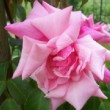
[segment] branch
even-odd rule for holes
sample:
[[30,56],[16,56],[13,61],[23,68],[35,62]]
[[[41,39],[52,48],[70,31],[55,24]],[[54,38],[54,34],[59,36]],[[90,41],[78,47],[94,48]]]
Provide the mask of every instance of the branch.
[[4,3],[7,16],[10,22],[10,23],[14,23],[11,13],[9,7],[8,2],[9,4],[9,0],[4,0]]
[[[11,60],[10,49],[8,39],[8,34],[4,29],[4,28],[6,24],[5,8],[4,4],[4,0],[0,0],[0,63],[5,62],[9,61],[8,62],[10,63],[7,73],[11,75],[12,75],[13,71],[12,69]],[[1,72],[0,74],[2,74]]]

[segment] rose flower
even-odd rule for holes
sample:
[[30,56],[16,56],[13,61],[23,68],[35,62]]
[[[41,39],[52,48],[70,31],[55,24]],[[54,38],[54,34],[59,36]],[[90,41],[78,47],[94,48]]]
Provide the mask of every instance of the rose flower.
[[107,31],[108,27],[106,25],[98,23],[96,25],[93,21],[93,17],[91,16],[87,18],[81,11],[76,11],[72,12],[72,7],[68,7],[61,10],[53,7],[44,2],[42,5],[36,1],[35,2],[34,7],[25,21],[8,25],[4,28],[7,30],[23,39],[23,46],[20,60],[17,68],[13,76],[13,78],[17,77],[21,75],[23,79],[30,77],[36,81],[40,89],[45,93],[45,97],[50,98],[51,102],[51,109],[56,110],[60,105],[66,101],[68,102],[76,108],[76,110],[81,110],[84,105],[91,96],[96,96],[102,98],[107,98],[101,91],[99,85],[95,82],[98,80],[110,83],[110,74],[109,70],[105,67],[105,62],[110,60],[110,51],[103,47],[99,42],[105,44],[110,42],[110,35]]

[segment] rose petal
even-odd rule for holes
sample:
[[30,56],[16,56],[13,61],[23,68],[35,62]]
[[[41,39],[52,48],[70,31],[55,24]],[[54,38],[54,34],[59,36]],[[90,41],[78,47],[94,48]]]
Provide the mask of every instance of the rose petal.
[[59,106],[65,102],[64,99],[60,98],[51,98],[51,110],[56,110]]
[[96,90],[96,94],[95,92],[94,96],[99,97],[104,99],[108,99],[107,98],[99,88],[97,92]]
[[73,43],[73,41],[67,34],[63,34],[63,35],[59,37],[59,38],[56,42],[56,50],[54,51],[58,52],[63,49],[67,47],[68,46]]
[[77,53],[79,60],[80,64],[78,66],[76,72],[77,70],[77,73],[81,72],[85,67],[88,68],[87,66],[90,61],[91,55],[91,51],[86,47],[82,45],[78,44],[76,44],[75,47],[75,49]]
[[41,66],[36,69],[34,73],[32,73],[30,77],[37,82],[39,88],[46,94],[48,91],[49,87],[48,80],[47,82],[48,78],[47,71],[45,67],[45,63],[44,62]]
[[[63,33],[66,28],[67,28],[70,16],[70,13],[72,8],[70,7],[67,8],[63,10],[59,10],[61,11],[56,12],[44,17],[36,19],[31,21],[33,25],[34,26],[40,30],[48,39],[50,39],[54,37],[58,36],[62,33]],[[51,28],[51,32],[50,30]]]
[[41,40],[46,40],[45,36],[37,29],[35,27],[34,28],[30,22],[30,20],[27,20],[23,22],[20,22],[8,25],[5,27],[6,30],[16,35],[21,38],[23,38],[24,35],[30,37],[34,39]]
[[46,9],[42,7],[44,6],[40,6],[42,5],[36,0],[34,4],[34,6],[28,17],[25,21],[21,22],[19,22],[12,24],[6,26],[5,29],[10,32],[16,35],[21,38],[23,38],[24,34],[25,35],[32,38],[40,40],[47,40],[45,37],[37,28],[33,27],[31,23],[30,24],[30,20],[31,20],[38,17],[47,15],[49,13],[45,10]]
[[103,82],[110,83],[110,71],[106,68],[105,67],[104,76]]
[[51,52],[49,48],[46,47],[46,44],[42,44],[38,43],[40,44],[36,43],[38,44],[33,44],[32,48],[29,55],[28,54],[28,58],[24,69],[22,75],[22,79],[24,79],[31,75],[41,64],[42,66],[42,63],[46,61],[47,58],[50,53]]
[[88,48],[91,52],[91,58],[89,64],[89,68],[87,69],[89,69],[98,77],[102,80],[103,80],[104,76],[104,66],[105,68],[104,64],[106,56],[106,54],[107,50],[99,44],[92,39],[88,34],[87,36],[86,36],[83,38],[82,38],[79,40],[78,41],[79,44],[84,46]]
[[35,19],[35,18],[44,16],[48,14],[47,10],[36,0],[35,0],[34,5],[34,6],[31,11],[27,19]]
[[31,50],[32,46],[35,41],[36,40],[29,39],[29,38],[25,36],[24,38],[23,36],[23,48],[21,53],[21,57],[18,65],[16,70],[13,75],[13,78],[15,78],[21,75],[23,71],[25,65],[29,54]]
[[82,28],[83,34],[79,36],[82,37],[83,37],[89,34],[90,36],[91,34],[91,36],[94,40],[99,41],[105,37],[105,34],[100,32],[101,31],[96,31],[96,30],[86,26],[83,26]]
[[61,10],[57,8],[56,8],[51,5],[50,5],[43,1],[42,4],[44,8],[49,12],[47,13],[51,13]]
[[46,97],[51,98],[59,98],[64,97],[68,89],[69,83],[65,83],[67,84],[60,85],[58,86],[54,89],[50,91],[48,91],[50,92],[46,94]]
[[98,85],[87,76],[85,75],[83,75],[83,76],[80,80],[75,82],[71,82],[66,95],[65,98],[65,100],[75,107],[76,109],[77,110],[81,110],[81,109],[89,98],[92,96],[93,96],[93,95],[98,89],[99,88]]
[[81,11],[75,11],[77,12],[72,12],[70,18],[70,25],[72,25],[72,31],[71,29],[72,33],[72,38],[74,39],[78,37],[81,26],[83,20]]

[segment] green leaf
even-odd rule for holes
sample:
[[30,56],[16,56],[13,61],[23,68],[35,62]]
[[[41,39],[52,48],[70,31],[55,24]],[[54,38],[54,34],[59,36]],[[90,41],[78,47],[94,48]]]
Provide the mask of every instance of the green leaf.
[[13,98],[20,104],[26,103],[25,102],[28,95],[31,91],[33,89],[29,82],[26,80],[22,81],[21,78],[16,78],[18,79],[10,80],[7,82],[8,88],[9,91]]
[[108,99],[106,100],[103,99],[104,102],[109,102],[110,105],[110,91],[108,90],[109,91],[104,91],[102,92],[106,95]]
[[0,110],[20,110],[19,107],[13,99],[6,99],[2,104],[1,103]]
[[75,10],[79,10],[82,0],[67,0],[68,5],[73,5],[73,9]]
[[19,62],[20,57],[17,57],[13,58],[13,64],[17,66]]
[[4,81],[0,81],[0,97],[4,91],[6,86]]
[[87,102],[85,106],[84,105],[83,110],[98,110],[100,103],[99,99],[97,97],[95,98],[96,97],[91,97]]
[[101,103],[98,110],[106,110],[105,107],[104,103]]
[[67,103],[65,103],[58,108],[58,110],[75,110],[73,106],[66,102]]
[[44,94],[38,89],[34,89],[30,94],[28,97],[26,102],[24,106],[24,110],[50,110],[50,101],[44,97]]
[[74,4],[74,0],[67,0],[67,2],[69,5],[73,5]]
[[22,40],[21,39],[17,39],[15,38],[9,37],[9,44],[10,42],[11,46],[13,46],[13,47],[17,45],[18,46],[22,46]]
[[[17,66],[19,62],[20,57],[16,57],[14,58],[13,59],[12,61],[13,69],[15,71]],[[12,56],[14,57],[14,55]]]
[[7,73],[8,65],[9,67],[9,62],[3,62],[5,63],[0,63],[0,81],[2,81],[6,80]]
[[87,0],[82,0],[82,3],[80,7],[81,7],[89,1]]
[[23,6],[19,4],[17,4],[17,10],[16,15],[20,20],[21,21],[25,20],[26,18],[26,12]]
[[110,90],[110,84],[106,84],[106,86],[108,90],[109,92]]
[[107,102],[102,102],[100,105],[98,110],[110,110],[110,104],[106,103]]

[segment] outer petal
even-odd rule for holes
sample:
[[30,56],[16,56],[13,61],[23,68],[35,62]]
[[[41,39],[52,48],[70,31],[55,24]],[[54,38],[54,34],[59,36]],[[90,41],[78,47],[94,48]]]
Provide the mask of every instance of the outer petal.
[[93,96],[93,95],[98,89],[99,88],[98,85],[87,76],[85,75],[83,75],[83,76],[80,80],[75,82],[71,82],[69,88],[65,97],[65,100],[69,102],[71,104],[77,109],[75,110],[81,110],[81,109],[89,98],[92,96]]
[[80,37],[84,37],[85,35],[90,34],[94,40],[96,40],[98,42],[106,44],[110,43],[110,35],[107,31],[105,32],[98,31],[92,28],[90,28],[85,26],[83,27],[82,28],[81,32],[82,30],[82,35],[81,33]]
[[58,107],[65,102],[64,99],[60,98],[51,98],[51,110],[57,110]]
[[[67,8],[63,10],[61,10],[59,11],[44,17],[36,19],[32,21],[31,21],[33,25],[34,26],[40,30],[48,39],[50,39],[54,37],[58,36],[64,32],[64,31],[67,27],[69,22],[70,14],[72,8],[70,7]],[[51,32],[50,30],[51,28]]]
[[[73,11],[75,12],[71,12],[70,21],[69,23],[74,25],[75,23],[79,22],[79,26],[80,24],[80,23],[83,19],[82,20],[82,15],[81,11]],[[76,26],[76,25],[75,24],[75,26]]]
[[[94,94],[93,96],[99,97],[104,99],[108,99],[107,98],[100,89],[100,87]],[[94,81],[94,77],[92,73],[89,71],[89,74],[87,74],[91,79],[92,80]],[[88,73],[88,72],[87,71],[87,73]]]
[[110,83],[110,72],[106,67],[105,69],[103,82]]
[[47,13],[52,13],[56,11],[57,11],[61,10],[50,5],[43,1],[42,6],[43,4],[44,8],[49,12]]
[[21,38],[23,38],[24,34],[25,35],[32,38],[40,40],[46,40],[45,36],[37,29],[35,27],[34,28],[30,22],[30,20],[34,19],[38,17],[47,15],[48,13],[42,5],[41,7],[41,4],[36,0],[34,4],[34,6],[28,17],[24,22],[20,22],[8,25],[5,27],[6,30],[16,35]]
[[48,14],[48,13],[44,7],[36,0],[35,0],[34,5],[34,6],[31,11],[27,19],[35,19],[35,18],[44,16]]
[[78,39],[77,43],[89,48],[91,51],[98,50],[106,50],[106,49],[94,40],[92,39],[91,35],[87,34],[89,35],[87,35],[83,38]]
[[34,39],[41,40],[46,40],[45,36],[37,29],[35,27],[34,28],[30,22],[30,20],[27,20],[23,22],[20,22],[8,25],[5,27],[6,30],[16,35],[21,38],[23,38],[24,35],[28,36]]
[[88,48],[91,52],[91,57],[90,61],[88,65],[89,66],[88,69],[89,69],[98,77],[102,80],[104,77],[104,68],[105,68],[104,64],[106,56],[106,51],[107,53],[106,49],[96,42],[95,42],[89,35],[85,37],[78,40],[78,42],[79,44],[84,46]]
[[99,54],[95,54],[95,53],[91,55],[91,61],[89,62],[89,66],[92,72],[98,77],[102,80],[103,80],[104,76],[104,71],[105,67],[104,62],[105,61],[104,54],[103,55],[104,51],[100,51],[100,52],[97,53]]
[[22,79],[24,79],[32,74],[37,68],[43,64],[43,62],[45,62],[47,58],[50,53],[51,52],[49,48],[46,47],[46,44],[42,44],[38,43],[33,45],[29,55],[28,54],[28,58],[24,69],[22,75]]
[[[104,34],[104,38],[103,36],[100,40],[97,41],[104,44],[109,44],[110,42],[110,35],[108,35]],[[109,33],[108,32],[108,34],[109,34]]]
[[25,65],[29,54],[32,48],[32,45],[35,43],[43,43],[45,42],[38,41],[30,38],[26,36],[24,36],[23,39],[23,46],[21,54],[21,57],[17,68],[13,75],[13,78],[15,78],[21,75],[23,71]]
[[90,34],[93,39],[97,41],[98,41],[104,37],[105,37],[105,34],[101,33],[102,32],[96,31],[96,30],[86,26],[83,26],[81,31],[84,33],[79,37],[84,37],[86,35]]
[[73,39],[78,37],[79,35],[80,30],[83,19],[82,17],[82,13],[79,11],[75,11],[77,12],[72,12],[70,18],[70,25],[73,25],[72,29],[73,33],[72,31],[73,35]]
[[31,50],[32,46],[35,41],[30,39],[29,38],[25,36],[23,39],[23,47],[20,60],[17,68],[13,75],[13,78],[15,78],[21,75],[23,71],[25,65],[29,54]]
[[92,13],[88,18],[87,17],[83,23],[83,25],[85,25],[89,27],[93,27],[94,26],[94,22],[93,15]]
[[49,87],[48,83],[47,79],[48,81],[48,76],[47,71],[45,67],[45,63],[44,62],[41,66],[36,69],[34,73],[32,73],[30,77],[37,82],[39,88],[46,94],[48,91],[48,87],[49,89],[48,85]]
[[69,85],[69,83],[65,83],[67,84],[60,85],[54,89],[50,91],[48,91],[50,92],[46,94],[46,97],[51,98],[63,98],[65,95],[68,89]]
[[104,99],[108,99],[107,98],[102,92],[99,88],[94,95],[94,96],[99,97]]
[[110,61],[110,51],[108,50],[107,49],[106,55],[106,59],[104,60],[109,61]]

